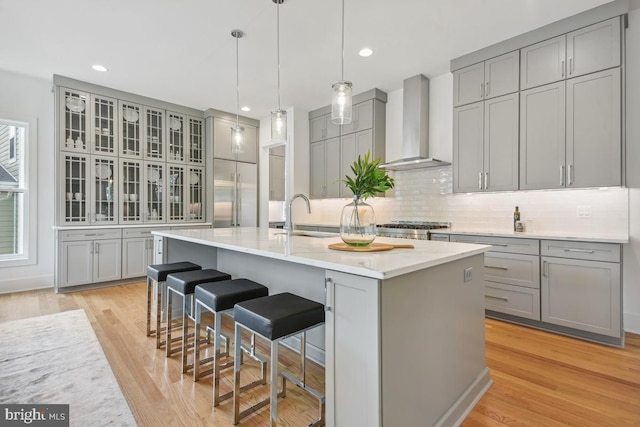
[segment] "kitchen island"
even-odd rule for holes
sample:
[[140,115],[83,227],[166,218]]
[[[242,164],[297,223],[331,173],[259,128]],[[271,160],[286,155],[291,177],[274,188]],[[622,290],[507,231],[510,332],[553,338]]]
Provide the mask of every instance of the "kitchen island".
[[[341,241],[329,234],[287,235],[280,230],[261,228],[228,228],[178,231],[155,231],[155,263],[188,260],[209,268],[216,268],[237,277],[245,277],[266,285],[272,294],[287,291],[326,304],[325,327],[310,331],[307,338],[307,354],[325,365],[326,385],[326,417],[328,426],[392,426],[414,427],[459,425],[491,384],[485,360],[483,258],[490,246],[426,241],[414,241],[415,248],[373,253],[333,251],[327,245]],[[377,243],[407,243],[401,240],[378,238]]]

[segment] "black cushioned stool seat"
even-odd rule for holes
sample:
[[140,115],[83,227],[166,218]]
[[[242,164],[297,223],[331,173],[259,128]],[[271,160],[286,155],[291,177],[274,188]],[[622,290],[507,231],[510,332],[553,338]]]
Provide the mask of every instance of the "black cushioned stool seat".
[[[221,401],[231,397],[233,392],[220,396],[220,370],[229,367],[233,366],[233,362],[228,361],[222,364],[220,359],[229,355],[229,338],[221,333],[222,314],[232,315],[232,310],[237,303],[269,295],[268,287],[247,279],[241,278],[230,280],[205,283],[197,285],[194,292],[195,302],[194,377],[194,381],[198,381],[201,376],[210,373],[214,373],[214,408]],[[200,359],[199,333],[203,308],[213,313],[215,320],[214,326],[207,326],[207,330],[214,333],[214,354],[212,358]],[[259,381],[254,382],[253,386],[266,384],[266,362],[255,355],[255,343],[253,335],[251,349],[242,348],[249,356],[260,362],[262,369],[262,376]],[[212,368],[202,372],[200,366],[213,361]],[[221,353],[221,339],[225,340],[225,351]]]
[[[166,279],[169,274],[202,269],[199,265],[187,261],[171,263],[148,265],[147,270],[147,336],[156,335],[156,348],[160,348],[164,343],[161,339],[161,309],[163,296],[166,288]],[[152,291],[155,282],[157,304],[156,305],[156,326],[155,330],[151,330],[151,317]]]
[[[181,350],[182,354],[182,372],[185,373],[193,366],[187,364],[188,323],[189,319],[196,320],[192,317],[194,312],[194,300],[193,295],[196,286],[203,283],[227,280],[231,280],[231,276],[227,274],[214,269],[203,269],[169,274],[166,281],[167,285],[167,315],[166,340],[166,353],[167,357],[171,356],[173,353]],[[172,298],[174,293],[183,296],[182,323],[182,344],[181,349],[173,351],[171,338],[172,328]]]
[[[277,398],[286,396],[286,379],[291,381],[318,398],[320,417],[309,426],[317,426],[324,425],[325,398],[323,394],[313,389],[305,384],[305,367],[306,331],[325,323],[325,314],[324,305],[290,293],[282,293],[237,303],[234,308],[236,351],[234,359],[234,397],[233,402],[234,424],[238,423],[241,418],[270,403],[271,413],[270,426],[277,426]],[[241,340],[241,327],[260,335],[271,342],[271,387],[270,397],[240,412],[240,370],[241,366],[239,344]],[[282,372],[283,382],[282,391],[278,393],[278,346],[280,341],[290,336],[300,334],[301,343],[300,352],[302,363],[302,371],[303,379],[299,380],[287,372]]]

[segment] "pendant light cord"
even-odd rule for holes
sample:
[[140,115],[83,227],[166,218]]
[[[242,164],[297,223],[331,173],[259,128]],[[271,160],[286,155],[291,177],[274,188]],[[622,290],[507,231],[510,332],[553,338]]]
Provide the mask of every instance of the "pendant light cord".
[[280,1],[276,1],[277,7],[277,62],[278,66],[277,71],[277,79],[278,99],[278,110],[281,110],[280,93],[280,48],[279,25],[279,13]]
[[238,33],[236,36],[235,34],[236,42],[236,80],[237,84],[236,87],[237,91],[237,95],[236,124],[237,128],[239,125],[239,57],[238,40],[240,36]]
[[344,0],[342,0],[342,61],[341,68],[342,66],[341,73],[341,80],[344,81],[344,10],[345,12]]

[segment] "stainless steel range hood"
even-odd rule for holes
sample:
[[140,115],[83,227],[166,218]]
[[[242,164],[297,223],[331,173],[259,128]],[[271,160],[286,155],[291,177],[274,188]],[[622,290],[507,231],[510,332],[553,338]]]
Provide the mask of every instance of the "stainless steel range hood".
[[422,74],[404,80],[403,87],[403,124],[402,147],[402,159],[387,163],[379,167],[389,170],[403,170],[443,166],[449,165],[450,163],[429,157],[428,136],[429,128],[428,124],[429,118],[429,80]]

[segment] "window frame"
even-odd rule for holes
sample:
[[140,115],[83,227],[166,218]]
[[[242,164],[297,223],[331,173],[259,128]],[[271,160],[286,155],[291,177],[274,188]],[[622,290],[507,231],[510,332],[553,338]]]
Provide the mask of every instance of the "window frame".
[[[0,255],[0,268],[33,265],[37,264],[37,134],[37,119],[33,117],[26,117],[0,111],[0,123],[10,126],[20,127],[24,128],[24,134],[22,150],[20,155],[21,169],[18,187],[0,187],[0,192],[10,192],[22,195],[22,223],[18,231],[19,246],[21,250],[15,254]],[[15,161],[17,161],[18,138],[17,131],[14,135],[15,141]]]

